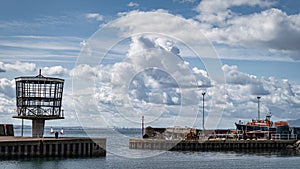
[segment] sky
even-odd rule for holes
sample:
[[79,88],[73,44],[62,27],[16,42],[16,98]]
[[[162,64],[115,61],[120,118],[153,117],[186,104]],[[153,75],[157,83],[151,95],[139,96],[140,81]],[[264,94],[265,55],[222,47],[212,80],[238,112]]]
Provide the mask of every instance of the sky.
[[[256,119],[258,110],[257,96],[261,96],[260,103],[261,118],[271,111],[273,121],[300,119],[300,45],[300,2],[293,0],[200,0],[164,0],[142,1],[120,0],[113,1],[95,0],[88,1],[80,0],[70,0],[42,2],[37,0],[19,1],[15,0],[5,1],[0,4],[0,123],[21,124],[21,120],[11,118],[16,115],[15,84],[14,78],[21,76],[36,76],[40,68],[43,75],[65,79],[63,102],[65,120],[46,121],[46,125],[61,126],[110,127],[140,127],[141,117],[145,116],[146,125],[163,127],[184,126],[202,128],[202,100],[204,91],[205,128],[234,128],[234,122]],[[31,124],[31,120],[25,120],[25,124]]]

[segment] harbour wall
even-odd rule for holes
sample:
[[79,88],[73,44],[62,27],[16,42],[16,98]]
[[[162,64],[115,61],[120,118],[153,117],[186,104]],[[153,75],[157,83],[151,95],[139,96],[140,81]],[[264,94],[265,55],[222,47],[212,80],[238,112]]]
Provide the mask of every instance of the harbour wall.
[[296,143],[296,140],[207,140],[203,141],[199,140],[174,140],[152,139],[129,139],[129,149],[139,149],[160,150],[183,151],[191,151],[214,150],[230,150],[228,151],[235,150],[253,150],[257,149],[262,150],[275,150],[286,149],[292,146]]
[[102,157],[106,156],[106,138],[80,138],[82,137],[75,138],[69,137],[71,138],[43,138],[21,137],[13,137],[8,136],[4,137],[0,137],[0,159],[7,158],[12,158],[45,157]]

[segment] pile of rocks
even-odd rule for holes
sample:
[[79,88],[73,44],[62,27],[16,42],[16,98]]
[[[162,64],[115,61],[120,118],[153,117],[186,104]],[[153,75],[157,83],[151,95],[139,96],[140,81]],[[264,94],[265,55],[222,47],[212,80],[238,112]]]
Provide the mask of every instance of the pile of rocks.
[[294,148],[298,150],[300,150],[300,140],[299,140],[294,144]]
[[295,149],[300,151],[300,140],[297,141],[297,142],[292,145],[287,145],[287,147],[285,148],[290,149]]

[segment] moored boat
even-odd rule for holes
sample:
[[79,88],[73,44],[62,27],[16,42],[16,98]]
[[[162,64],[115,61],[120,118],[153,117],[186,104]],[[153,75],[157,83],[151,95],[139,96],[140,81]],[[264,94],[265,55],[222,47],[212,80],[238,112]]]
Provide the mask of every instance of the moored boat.
[[289,129],[289,125],[288,122],[284,121],[277,121],[275,122],[271,121],[271,113],[269,113],[265,116],[267,117],[263,120],[261,119],[255,120],[253,119],[252,121],[245,123],[244,124],[241,120],[237,123],[235,123],[238,133],[239,134],[244,138],[265,138],[269,139],[274,135],[287,135],[291,134]]

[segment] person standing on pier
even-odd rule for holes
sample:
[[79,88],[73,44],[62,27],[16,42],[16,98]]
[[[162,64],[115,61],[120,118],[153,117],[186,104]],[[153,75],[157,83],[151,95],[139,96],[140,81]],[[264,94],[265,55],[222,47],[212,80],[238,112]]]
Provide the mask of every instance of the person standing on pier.
[[59,138],[58,137],[59,134],[63,134],[64,132],[64,128],[61,129],[60,132],[56,131],[55,133],[54,131],[52,127],[51,126],[50,133],[50,134],[54,134],[53,133],[55,134],[55,138]]

